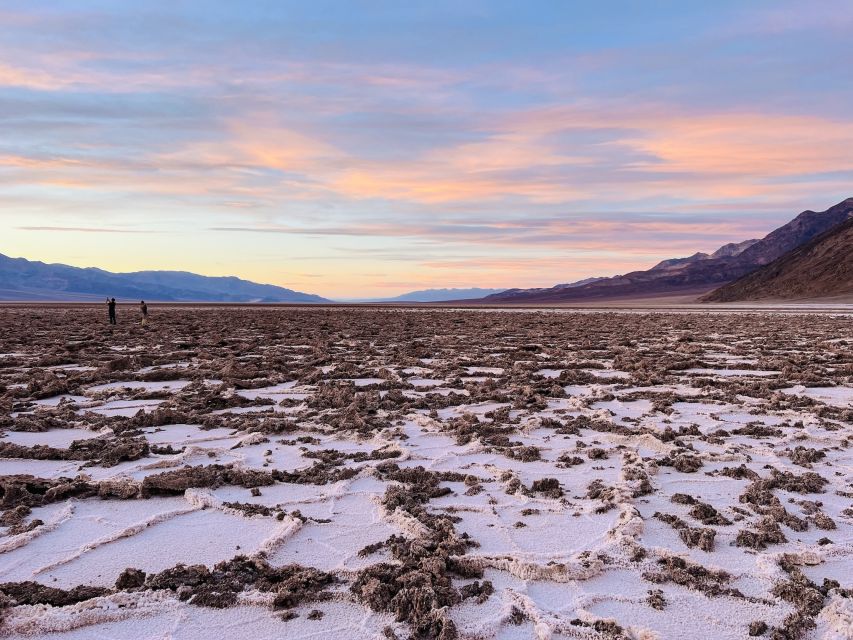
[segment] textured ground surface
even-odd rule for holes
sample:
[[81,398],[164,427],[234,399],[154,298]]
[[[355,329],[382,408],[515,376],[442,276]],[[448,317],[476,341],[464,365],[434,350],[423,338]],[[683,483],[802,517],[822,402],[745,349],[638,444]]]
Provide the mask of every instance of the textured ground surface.
[[151,325],[107,327],[102,309],[0,309],[0,635],[69,638],[480,638],[853,638],[853,318],[846,315],[544,312],[342,309],[152,309]]

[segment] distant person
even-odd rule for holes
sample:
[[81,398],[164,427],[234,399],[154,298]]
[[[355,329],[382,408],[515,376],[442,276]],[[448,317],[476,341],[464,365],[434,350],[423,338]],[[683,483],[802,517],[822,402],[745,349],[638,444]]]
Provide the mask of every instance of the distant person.
[[143,299],[140,303],[140,310],[142,315],[142,319],[141,323],[144,327],[147,323],[148,315],[148,310],[147,305]]
[[106,303],[108,307],[109,318],[109,322],[112,326],[117,324],[116,317],[116,302],[115,298],[107,298]]

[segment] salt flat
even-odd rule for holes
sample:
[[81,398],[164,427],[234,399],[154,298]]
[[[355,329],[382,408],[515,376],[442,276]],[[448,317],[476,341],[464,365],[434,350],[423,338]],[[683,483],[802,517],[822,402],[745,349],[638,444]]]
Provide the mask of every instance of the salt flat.
[[814,308],[792,312],[569,311],[360,308],[152,308],[151,324],[107,326],[99,308],[0,308],[0,545],[1,636],[47,638],[371,638],[745,638],[853,639],[853,316]]

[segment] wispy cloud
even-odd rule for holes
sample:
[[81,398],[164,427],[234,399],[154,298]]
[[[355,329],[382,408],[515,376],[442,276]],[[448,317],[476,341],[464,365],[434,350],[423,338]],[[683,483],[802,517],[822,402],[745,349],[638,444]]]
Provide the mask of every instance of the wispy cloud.
[[82,227],[43,226],[20,226],[16,228],[25,231],[52,232],[97,233],[139,234],[157,233],[155,231],[147,230],[112,228]]

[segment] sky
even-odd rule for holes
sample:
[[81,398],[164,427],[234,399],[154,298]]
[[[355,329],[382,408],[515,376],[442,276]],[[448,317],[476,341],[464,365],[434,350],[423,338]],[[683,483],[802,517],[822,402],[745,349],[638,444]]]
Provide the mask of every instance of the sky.
[[176,269],[211,275],[233,275],[335,298],[385,296],[431,287],[534,287],[647,268],[661,259],[713,250],[725,243],[763,236],[804,209],[822,210],[853,194],[853,2],[845,0],[784,1],[506,1],[502,0],[198,2],[0,1],[0,254],[111,270]]

